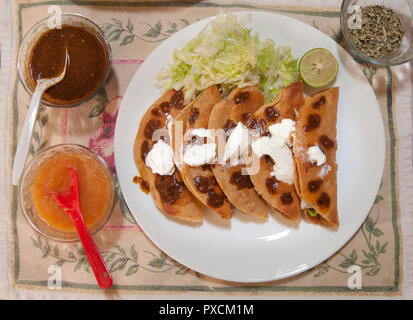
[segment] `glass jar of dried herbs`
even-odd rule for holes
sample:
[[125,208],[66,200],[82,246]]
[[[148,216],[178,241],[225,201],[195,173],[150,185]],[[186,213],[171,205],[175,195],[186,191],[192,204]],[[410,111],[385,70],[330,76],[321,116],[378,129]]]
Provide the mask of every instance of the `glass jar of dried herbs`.
[[349,30],[349,37],[353,44],[364,54],[373,58],[381,58],[393,55],[400,48],[404,34],[403,26],[398,15],[391,9],[378,5],[374,5],[370,6],[361,7],[361,28],[356,28]]

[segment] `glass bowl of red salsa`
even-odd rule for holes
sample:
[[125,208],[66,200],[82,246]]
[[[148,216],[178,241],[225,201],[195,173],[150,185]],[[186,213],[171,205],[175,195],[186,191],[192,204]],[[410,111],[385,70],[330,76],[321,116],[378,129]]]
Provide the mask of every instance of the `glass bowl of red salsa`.
[[99,26],[89,19],[79,14],[66,13],[59,16],[45,18],[31,27],[24,37],[19,50],[17,65],[21,82],[29,93],[33,94],[38,79],[55,77],[63,70],[67,48],[68,58],[68,65],[64,80],[47,90],[42,97],[42,104],[53,107],[72,107],[77,106],[91,99],[106,82],[111,66],[111,47],[104,33]]

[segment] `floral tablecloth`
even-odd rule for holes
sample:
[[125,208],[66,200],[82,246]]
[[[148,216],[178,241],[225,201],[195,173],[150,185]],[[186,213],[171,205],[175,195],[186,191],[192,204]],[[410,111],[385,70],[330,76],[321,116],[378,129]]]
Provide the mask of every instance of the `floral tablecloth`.
[[[338,252],[315,268],[288,279],[258,284],[231,283],[210,278],[191,270],[168,257],[155,246],[140,229],[124,202],[120,188],[116,187],[118,201],[110,221],[94,237],[114,278],[114,286],[104,294],[98,287],[80,243],[60,243],[49,240],[32,230],[26,221],[18,205],[17,188],[11,185],[11,165],[30,97],[19,81],[15,67],[15,55],[23,35],[37,21],[47,16],[51,5],[57,5],[64,12],[75,12],[87,16],[101,26],[111,43],[113,54],[113,68],[107,84],[93,99],[79,108],[59,109],[41,108],[33,136],[30,152],[31,156],[48,146],[67,142],[85,145],[101,155],[115,173],[113,146],[114,130],[118,111],[129,82],[146,57],[164,40],[191,23],[216,14],[222,9],[229,11],[255,10],[271,12],[289,16],[302,21],[324,32],[340,44],[344,45],[339,22],[339,1],[325,2],[332,7],[325,7],[324,2],[297,1],[267,1],[243,2],[206,1],[186,2],[154,1],[38,1],[16,0],[15,4],[5,3],[4,7],[11,12],[9,25],[1,25],[1,34],[3,61],[8,62],[0,75],[6,82],[0,87],[5,105],[1,119],[5,127],[2,131],[3,164],[2,183],[4,194],[0,200],[2,204],[0,251],[2,263],[0,267],[0,298],[98,298],[209,297],[252,297],[256,298],[288,296],[375,296],[400,297],[412,294],[411,258],[403,258],[412,247],[412,194],[413,190],[412,159],[411,87],[412,83],[410,64],[389,68],[365,64],[359,66],[372,86],[379,102],[386,130],[386,161],[382,184],[368,218],[353,238]],[[352,288],[348,286],[349,277],[348,268],[352,265],[358,265],[362,272],[362,288]],[[58,268],[62,276],[61,287],[56,287],[51,279]],[[13,30],[12,44],[4,30]]]

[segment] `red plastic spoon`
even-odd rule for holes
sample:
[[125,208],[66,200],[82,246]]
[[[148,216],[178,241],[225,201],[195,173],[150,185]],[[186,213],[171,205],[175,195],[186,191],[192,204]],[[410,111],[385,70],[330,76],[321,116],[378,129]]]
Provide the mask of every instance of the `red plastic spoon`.
[[111,287],[113,280],[111,275],[94,241],[84,222],[80,208],[78,186],[78,180],[76,170],[74,167],[68,164],[68,167],[71,172],[72,182],[70,190],[68,194],[66,194],[55,192],[48,192],[49,196],[60,206],[71,219],[76,228],[94,274],[100,287],[104,289]]

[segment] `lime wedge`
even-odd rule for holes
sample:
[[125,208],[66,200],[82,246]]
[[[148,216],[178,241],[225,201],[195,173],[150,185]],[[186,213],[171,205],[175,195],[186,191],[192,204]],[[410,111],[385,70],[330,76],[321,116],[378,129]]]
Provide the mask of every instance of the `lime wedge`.
[[318,88],[326,86],[332,82],[336,78],[338,71],[339,65],[336,59],[333,54],[326,49],[322,48],[316,48],[311,50],[304,54],[300,61],[299,65],[299,69],[300,75],[303,81],[311,87]]

